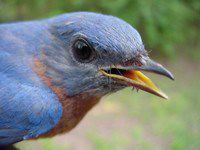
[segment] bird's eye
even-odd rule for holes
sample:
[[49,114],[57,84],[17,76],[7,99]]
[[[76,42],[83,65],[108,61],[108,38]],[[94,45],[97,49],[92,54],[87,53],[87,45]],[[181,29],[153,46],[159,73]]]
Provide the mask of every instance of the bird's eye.
[[73,52],[74,56],[76,59],[77,60],[83,63],[87,63],[91,61],[92,61],[92,60],[94,57],[94,51],[92,47],[88,44],[88,42],[82,39],[80,39],[76,41],[73,46]]

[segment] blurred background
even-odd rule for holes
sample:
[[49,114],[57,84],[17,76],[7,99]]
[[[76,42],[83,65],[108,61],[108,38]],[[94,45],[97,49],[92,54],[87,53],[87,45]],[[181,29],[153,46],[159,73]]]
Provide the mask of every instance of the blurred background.
[[196,0],[100,0],[33,0],[29,1],[25,0],[0,0],[0,23],[44,18],[53,16],[58,14],[76,11],[91,11],[109,14],[120,17],[128,22],[132,25],[140,32],[146,47],[150,53],[150,56],[171,70],[174,74],[176,79],[174,82],[156,75],[147,74],[160,86],[171,98],[167,101],[141,91],[137,92],[128,88],[111,95],[107,96],[93,109],[88,114],[74,130],[67,134],[48,139],[22,142],[15,145],[21,150],[33,150],[37,149],[42,150],[63,150],[80,150],[84,149],[89,150],[109,150],[113,149],[118,150],[124,149],[151,150],[161,149],[166,150],[170,149],[175,150],[195,150],[200,149],[200,94],[199,90],[200,86],[200,27],[200,1]]

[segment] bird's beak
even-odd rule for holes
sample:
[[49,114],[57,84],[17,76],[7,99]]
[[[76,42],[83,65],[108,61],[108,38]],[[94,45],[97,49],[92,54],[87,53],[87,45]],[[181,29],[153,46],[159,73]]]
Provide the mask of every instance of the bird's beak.
[[141,70],[152,72],[163,75],[173,80],[174,80],[174,78],[172,74],[160,64],[155,62],[148,58],[145,58],[144,60],[144,64],[140,66],[134,66],[115,68],[111,68],[110,70],[106,70],[102,69],[100,71],[103,75],[111,77],[111,78],[123,81],[125,81],[125,84],[132,86],[136,88],[153,94],[163,98],[168,99],[168,96],[159,89],[150,79],[141,72]]

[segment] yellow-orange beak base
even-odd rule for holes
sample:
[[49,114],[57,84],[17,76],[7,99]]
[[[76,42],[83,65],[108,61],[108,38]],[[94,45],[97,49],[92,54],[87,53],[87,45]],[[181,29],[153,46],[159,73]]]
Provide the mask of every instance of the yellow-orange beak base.
[[132,86],[138,89],[140,89],[144,91],[148,92],[163,98],[166,99],[168,99],[168,96],[159,89],[156,86],[150,79],[141,72],[140,71],[132,70],[127,70],[122,72],[124,73],[120,74],[115,74],[107,73],[106,71],[102,70],[99,71],[103,74],[103,75],[108,76],[114,79],[125,81],[126,84],[130,86]]

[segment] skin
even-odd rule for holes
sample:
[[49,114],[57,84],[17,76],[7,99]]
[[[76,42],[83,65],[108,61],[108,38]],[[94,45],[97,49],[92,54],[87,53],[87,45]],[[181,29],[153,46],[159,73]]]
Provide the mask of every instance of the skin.
[[[67,132],[74,128],[91,108],[106,94],[115,92],[130,85],[123,81],[111,78],[98,71],[101,69],[107,70],[112,66],[117,66],[121,68],[153,71],[167,76],[173,78],[171,74],[160,66],[156,64],[152,65],[148,65],[150,61],[139,34],[134,28],[124,21],[118,18],[111,16],[86,12],[73,13],[65,14],[48,19],[36,21],[25,22],[5,24],[0,25],[0,79],[0,146],[12,144],[22,140],[44,137],[51,137],[55,135]],[[85,39],[93,49],[95,55],[93,59],[86,63],[81,62],[73,55],[73,45],[77,39]]]

